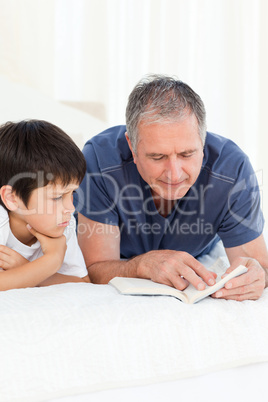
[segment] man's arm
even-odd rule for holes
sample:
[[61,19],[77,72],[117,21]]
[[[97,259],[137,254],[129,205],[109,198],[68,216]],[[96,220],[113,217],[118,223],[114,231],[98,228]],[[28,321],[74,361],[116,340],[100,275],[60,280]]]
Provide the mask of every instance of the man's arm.
[[163,283],[183,290],[190,282],[197,288],[201,290],[205,288],[205,282],[210,285],[215,284],[215,276],[194,258],[187,253],[171,250],[158,250],[149,252],[135,257],[129,260],[120,260],[120,232],[119,227],[100,223],[91,220],[78,213],[78,241],[86,262],[88,268],[89,276],[93,283],[106,283],[115,276],[136,277],[151,279],[156,282]]
[[135,268],[132,272],[130,261],[120,260],[120,232],[117,226],[108,225],[93,221],[78,213],[78,223],[77,232],[78,242],[85,260],[86,265],[88,269],[89,275],[93,283],[100,283],[104,284],[109,282],[109,280],[116,276],[136,277]]
[[248,272],[227,282],[224,288],[214,294],[214,297],[237,300],[246,300],[250,299],[255,300],[259,298],[263,292],[264,288],[268,286],[268,254],[263,234],[256,239],[240,246],[225,249],[231,265],[227,272],[228,274],[239,265],[244,265],[248,268]]

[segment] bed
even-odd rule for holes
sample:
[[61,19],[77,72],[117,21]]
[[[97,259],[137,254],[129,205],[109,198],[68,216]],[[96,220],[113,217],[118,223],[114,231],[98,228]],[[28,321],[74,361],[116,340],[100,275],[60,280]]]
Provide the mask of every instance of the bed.
[[[103,402],[112,400],[133,402],[139,400],[156,402],[169,399],[193,401],[208,401],[216,398],[217,402],[241,400],[245,402],[255,400],[263,402],[268,400],[266,388],[268,369],[268,289],[258,301],[235,302],[208,298],[194,305],[186,305],[171,297],[120,296],[112,286],[81,283],[73,283],[40,288],[29,288],[0,292],[1,311],[0,316],[0,401]],[[105,128],[102,123],[49,100],[18,84],[10,83],[1,77],[0,82],[1,88],[7,95],[1,106],[1,121],[16,120],[23,118],[44,118],[60,126],[68,132],[80,146],[84,143],[90,126],[92,135]],[[76,122],[83,125],[77,129]]]
[[[258,301],[235,302],[208,298],[194,305],[187,305],[171,297],[121,296],[111,285],[96,285],[84,283],[73,283],[52,286],[44,288],[32,288],[6,291],[0,293],[1,314],[0,371],[0,401],[31,401],[56,400],[62,397],[72,397],[61,401],[79,401],[78,395],[86,394],[87,398],[82,400],[98,401],[104,391],[104,400],[110,400],[116,389],[125,388],[126,395],[128,388],[136,390],[150,387],[153,391],[160,384],[165,388],[173,387],[174,393],[181,393],[181,389],[187,388],[186,394],[200,391],[200,378],[211,373],[219,373],[202,392],[209,392],[215,384],[215,378],[221,379],[221,392],[229,386],[222,379],[222,370],[231,369],[238,379],[240,400],[242,391],[250,384],[245,379],[247,373],[251,373],[250,380],[253,384],[257,380],[256,373],[263,372],[268,373],[268,289]],[[248,372],[239,371],[239,366],[249,366]],[[262,393],[258,399],[267,401]]]

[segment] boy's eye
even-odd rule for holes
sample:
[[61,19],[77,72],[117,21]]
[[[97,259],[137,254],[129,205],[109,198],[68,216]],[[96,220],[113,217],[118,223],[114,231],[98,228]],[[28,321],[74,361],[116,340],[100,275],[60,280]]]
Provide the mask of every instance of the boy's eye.
[[57,201],[63,198],[61,197],[63,196],[60,196],[52,198],[53,201]]

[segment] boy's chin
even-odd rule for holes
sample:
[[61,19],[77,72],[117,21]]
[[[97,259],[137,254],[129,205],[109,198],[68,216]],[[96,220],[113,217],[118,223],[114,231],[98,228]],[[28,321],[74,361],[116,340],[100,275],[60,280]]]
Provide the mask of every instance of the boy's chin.
[[42,234],[44,234],[44,235],[49,237],[52,238],[57,238],[63,235],[64,232],[64,228],[58,227],[54,230],[52,230],[48,232]]
[[60,227],[59,226],[55,232],[55,236],[52,237],[58,237],[62,236],[65,230],[65,228]]

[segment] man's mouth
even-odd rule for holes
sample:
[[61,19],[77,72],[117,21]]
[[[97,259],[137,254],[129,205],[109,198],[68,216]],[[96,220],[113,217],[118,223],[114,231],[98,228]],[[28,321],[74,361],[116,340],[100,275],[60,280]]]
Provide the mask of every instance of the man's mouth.
[[186,180],[185,178],[184,180],[182,180],[178,182],[179,181],[175,182],[169,182],[162,180],[158,180],[162,183],[167,186],[173,187],[177,187],[182,185]]

